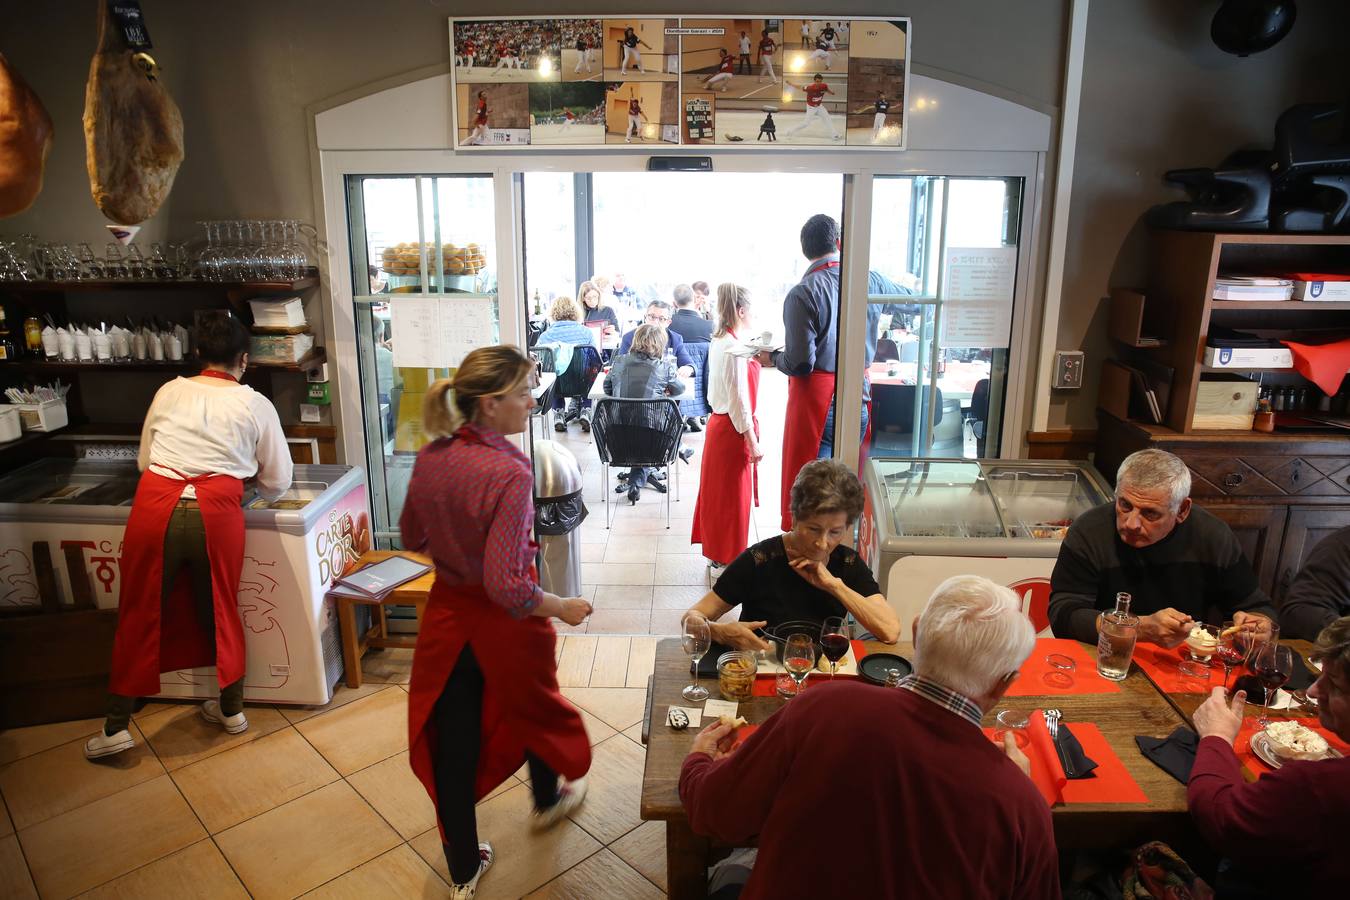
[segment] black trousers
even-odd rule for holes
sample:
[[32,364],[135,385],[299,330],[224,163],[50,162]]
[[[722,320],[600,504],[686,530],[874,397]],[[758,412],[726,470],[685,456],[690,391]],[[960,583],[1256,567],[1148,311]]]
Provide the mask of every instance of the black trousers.
[[[484,678],[471,647],[465,646],[434,707],[430,724],[434,728],[436,752],[433,764],[437,801],[437,812],[446,840],[444,851],[453,881],[458,884],[469,883],[478,871],[479,856],[474,793],[480,752]],[[558,803],[558,774],[527,750],[526,756],[536,810],[546,809]]]

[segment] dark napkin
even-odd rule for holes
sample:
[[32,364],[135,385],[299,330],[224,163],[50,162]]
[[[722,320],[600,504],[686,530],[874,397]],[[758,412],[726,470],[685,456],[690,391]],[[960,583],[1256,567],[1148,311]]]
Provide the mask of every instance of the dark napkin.
[[1066,723],[1061,720],[1059,724],[1057,738],[1053,739],[1061,758],[1061,762],[1067,773],[1069,766],[1064,763],[1071,763],[1074,773],[1071,780],[1077,780],[1093,777],[1093,770],[1098,767],[1098,763],[1086,756],[1079,742]]
[[1141,752],[1149,759],[1184,785],[1188,783],[1190,774],[1195,760],[1199,739],[1196,732],[1185,726],[1180,726],[1164,739],[1147,736],[1136,736],[1135,740]]

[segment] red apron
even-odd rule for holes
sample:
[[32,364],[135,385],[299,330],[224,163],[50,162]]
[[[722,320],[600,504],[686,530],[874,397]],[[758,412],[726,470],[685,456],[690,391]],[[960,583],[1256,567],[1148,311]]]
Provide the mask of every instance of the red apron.
[[[703,556],[715,562],[728,564],[746,549],[751,504],[758,505],[757,465],[750,463],[748,446],[727,415],[714,413],[709,420],[705,436],[700,478],[700,487],[693,518],[691,543],[701,544]],[[752,418],[756,411],[761,364],[752,358],[747,369]],[[751,418],[755,434],[759,436],[758,420]],[[705,496],[711,500],[704,506]]]
[[580,714],[561,694],[557,685],[555,657],[556,633],[548,619],[532,616],[517,621],[504,607],[492,602],[481,586],[447,586],[438,578],[430,593],[417,640],[409,688],[409,731],[410,765],[435,804],[437,797],[433,765],[436,737],[429,723],[435,704],[466,644],[472,647],[484,680],[480,753],[474,800],[482,799],[524,763],[527,749],[568,780],[580,778],[589,770],[592,754]]
[[792,485],[801,468],[818,457],[825,423],[834,394],[836,373],[814,370],[808,376],[789,377],[787,408],[791,417],[784,430],[781,479],[781,523],[783,532],[792,530],[790,506]]
[[[236,599],[242,567],[245,532],[242,507],[242,481],[232,476],[211,474],[178,480],[147,471],[142,474],[124,534],[120,565],[123,575],[110,681],[110,692],[129,697],[153,696],[161,691],[160,673],[215,664],[220,685],[230,685],[245,675],[245,637]],[[210,636],[197,618],[188,580],[180,575],[167,604],[162,601],[164,538],[171,515],[186,485],[194,485],[205,530],[212,584],[215,634]]]

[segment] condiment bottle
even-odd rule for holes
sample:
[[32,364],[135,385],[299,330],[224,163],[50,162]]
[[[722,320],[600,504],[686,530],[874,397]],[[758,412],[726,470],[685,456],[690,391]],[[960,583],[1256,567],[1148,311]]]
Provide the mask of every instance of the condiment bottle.
[[1252,428],[1255,431],[1269,433],[1274,432],[1275,422],[1275,413],[1271,410],[1269,400],[1263,399],[1259,401],[1257,410],[1254,416]]
[[42,339],[42,329],[40,319],[30,316],[25,320],[24,325],[25,342],[27,351],[30,356],[39,357],[43,356]]

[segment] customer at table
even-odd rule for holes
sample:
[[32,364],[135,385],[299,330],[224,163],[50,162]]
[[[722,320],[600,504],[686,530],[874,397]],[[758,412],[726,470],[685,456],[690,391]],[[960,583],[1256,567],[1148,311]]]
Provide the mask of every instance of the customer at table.
[[[899,621],[867,566],[854,549],[841,543],[852,530],[863,508],[863,487],[849,466],[834,460],[815,460],[802,467],[792,485],[790,495],[792,530],[749,547],[722,570],[712,590],[691,608],[710,620],[714,642],[741,649],[768,650],[771,645],[754,631],[792,621],[823,623],[826,618],[852,616],[864,631],[890,644],[899,639]],[[736,606],[741,606],[740,620],[730,624],[716,621]]]
[[585,312],[584,323],[588,326],[602,326],[605,334],[611,334],[617,332],[620,326],[618,317],[614,309],[605,301],[601,288],[594,281],[585,281],[578,289],[578,297]]
[[735,846],[757,839],[759,851],[741,898],[832,897],[865,898],[1011,898],[1041,900],[1060,897],[1058,862],[1049,808],[1027,774],[1029,764],[1009,734],[1001,750],[981,732],[981,717],[998,703],[1035,645],[1034,631],[1014,591],[977,576],[957,576],[939,585],[915,623],[915,672],[894,691],[845,680],[810,687],[769,718],[737,748],[731,749],[732,729],[715,721],[699,733],[683,766],[678,790],[693,832]]
[[239,382],[248,366],[250,337],[239,321],[226,313],[202,314],[196,330],[197,354],[203,366],[199,376],[174,378],[156,392],[143,424],[137,463],[141,474],[123,537],[120,564],[123,573],[104,728],[84,745],[86,758],[96,759],[120,753],[135,745],[128,726],[138,698],[161,693],[161,673],[214,665],[221,693],[200,706],[201,717],[233,735],[249,728],[244,712],[245,634],[236,598],[244,559],[245,523],[241,504],[246,480],[255,478],[259,496],[275,501],[291,486],[293,466],[276,409],[266,397]]
[[1182,460],[1166,451],[1148,448],[1129,455],[1118,468],[1114,501],[1084,512],[1070,526],[1052,573],[1048,614],[1055,637],[1096,642],[1098,615],[1114,608],[1116,594],[1123,591],[1132,595],[1131,612],[1140,617],[1138,640],[1173,648],[1184,641],[1194,622],[1219,623],[1228,619],[1261,637],[1270,636],[1274,610],[1258,583],[1230,527],[1191,502],[1191,474]]
[[508,438],[525,430],[533,403],[531,388],[532,362],[512,346],[493,346],[470,351],[452,378],[434,382],[424,400],[424,429],[434,439],[418,453],[400,522],[402,546],[430,555],[437,573],[417,639],[409,691],[408,726],[411,768],[434,802],[454,898],[469,899],[494,859],[490,844],[478,841],[475,804],[528,762],[537,829],[558,823],[582,802],[592,755],[580,715],[558,690],[554,652],[557,638],[549,617],[579,625],[592,610],[585,598],[561,598],[538,587],[533,561],[538,546],[529,538],[534,522],[532,470],[529,461]]
[[[626,399],[652,399],[677,396],[683,393],[684,385],[679,379],[672,364],[665,357],[668,332],[657,325],[647,324],[637,329],[629,352],[616,358],[610,373],[605,376],[604,389],[608,396]],[[615,493],[626,493],[631,505],[639,499],[642,486],[649,486],[660,493],[666,493],[668,489],[647,467],[635,466],[630,469],[626,483],[618,486]]]
[[[1345,852],[1350,829],[1350,757],[1286,763],[1275,771],[1263,770],[1256,782],[1247,783],[1233,746],[1243,723],[1245,692],[1238,691],[1230,703],[1217,686],[1192,717],[1200,739],[1187,790],[1188,808],[1202,836],[1232,864],[1221,868],[1217,892],[1223,897],[1225,880],[1241,887],[1240,896],[1309,896],[1324,897],[1345,896],[1350,882],[1350,855]],[[1350,742],[1350,619],[1349,615],[1333,622],[1318,635],[1312,658],[1322,663],[1322,673],[1306,693],[1318,703],[1319,724],[1342,741]]]
[[713,324],[698,313],[692,288],[684,283],[674,287],[673,298],[675,307],[669,331],[680,336],[684,343],[710,343],[713,338]]
[[1311,640],[1325,627],[1341,617],[1350,615],[1350,526],[1346,526],[1321,540],[1309,554],[1305,563],[1288,587],[1279,614],[1283,637]]
[[[601,350],[599,336],[595,330],[581,323],[582,306],[565,294],[554,299],[549,314],[550,324],[536,341],[536,345],[551,345],[555,348],[554,359],[554,372],[560,376],[566,372],[571,364],[576,347],[592,347],[596,352],[596,358],[600,358]],[[583,430],[588,432],[592,401],[583,396],[563,397],[555,391],[554,405],[556,409],[562,409],[563,413],[554,424],[555,431],[564,432],[572,421],[579,420]]]
[[[684,341],[679,333],[670,331],[672,316],[671,306],[663,301],[656,300],[647,305],[644,324],[657,326],[666,331],[669,349],[675,356],[678,374],[685,379],[693,376],[693,360],[684,349]],[[616,356],[628,353],[637,330],[636,328],[624,334],[619,346]]]

